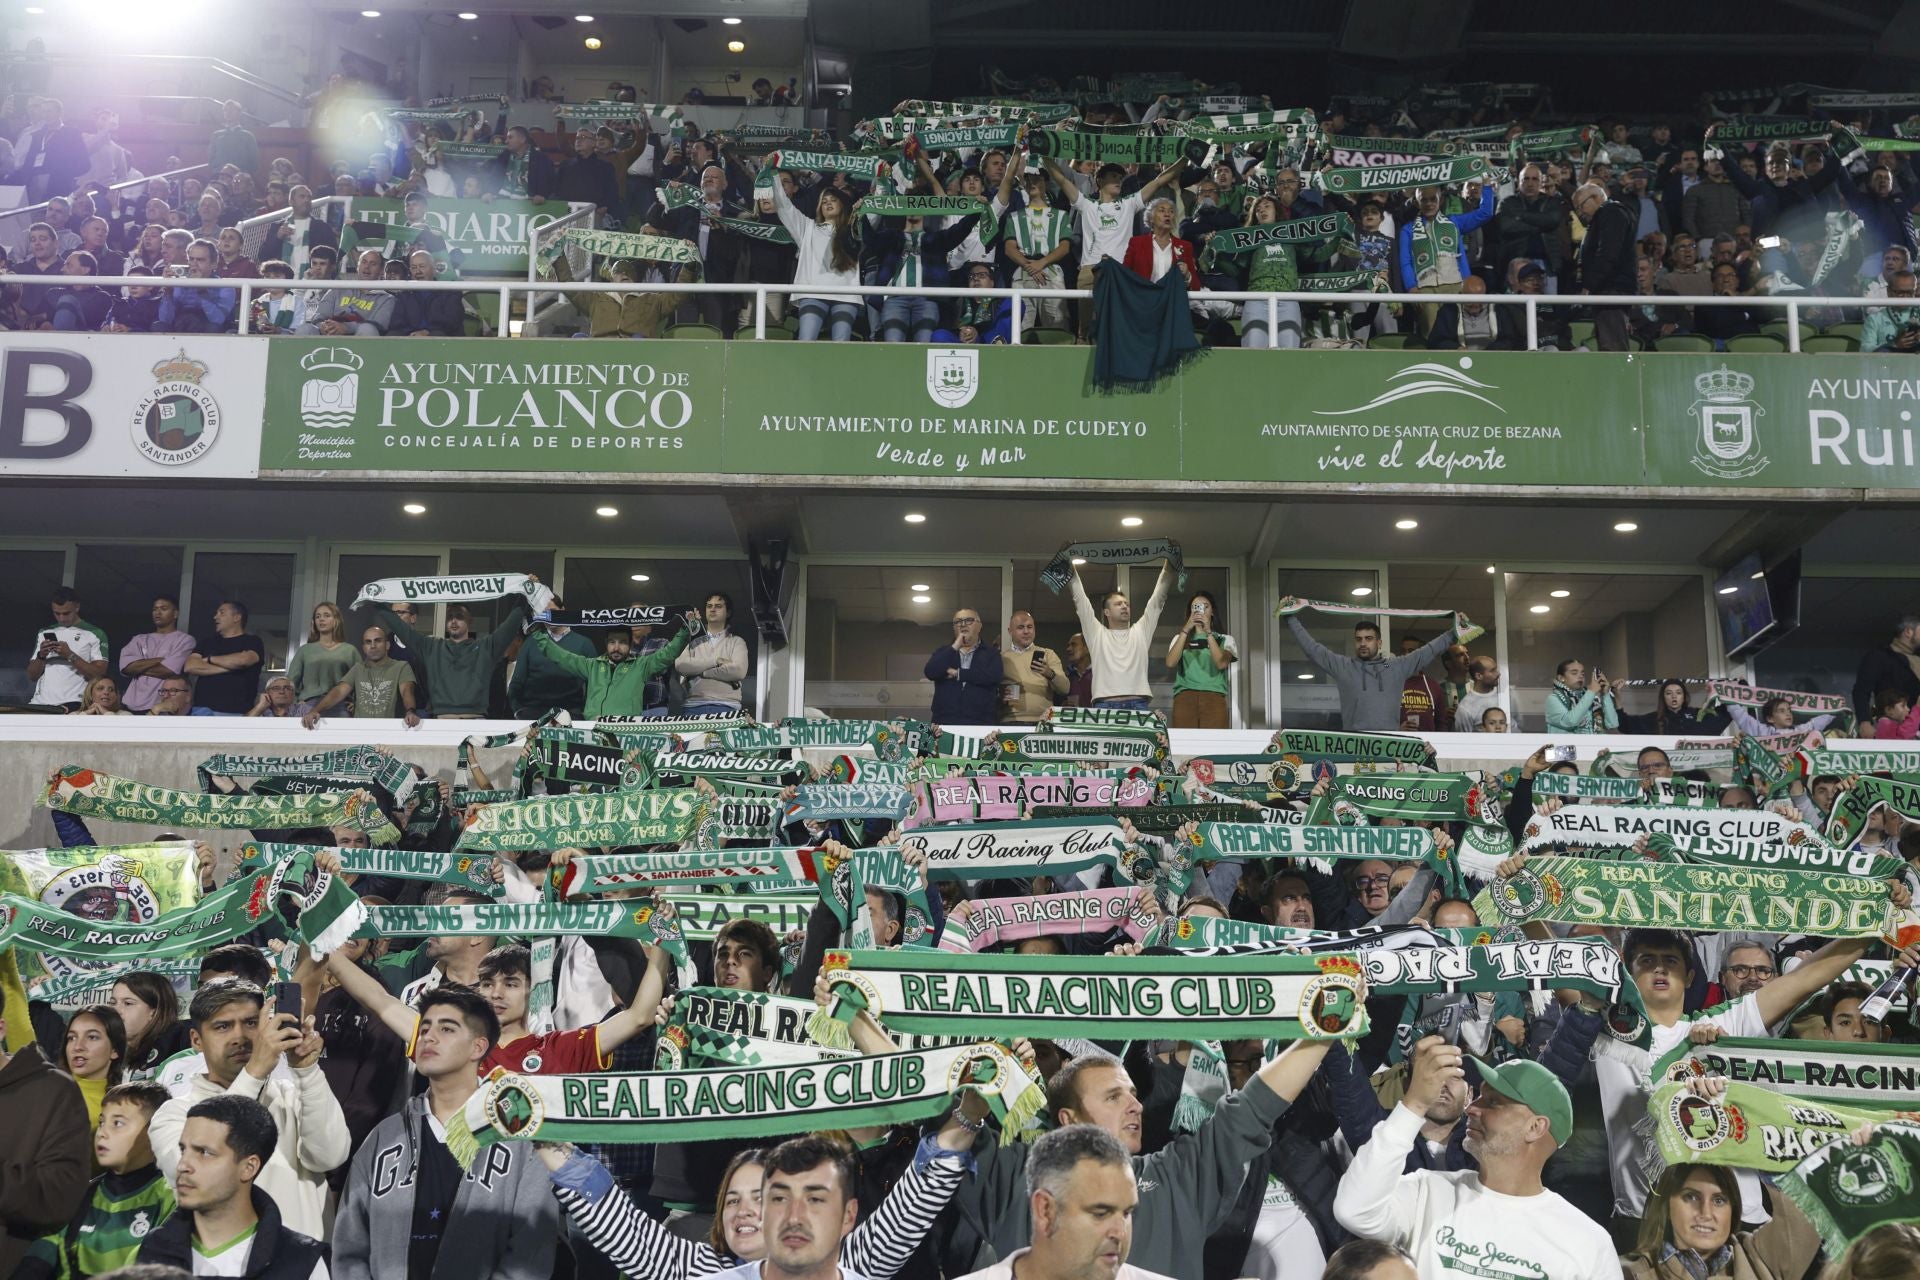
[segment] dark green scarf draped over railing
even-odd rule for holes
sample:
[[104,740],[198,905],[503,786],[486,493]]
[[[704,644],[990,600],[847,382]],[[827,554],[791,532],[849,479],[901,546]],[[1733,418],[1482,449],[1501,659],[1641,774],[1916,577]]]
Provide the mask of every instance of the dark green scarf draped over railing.
[[1097,273],[1093,293],[1094,323],[1093,387],[1097,392],[1150,391],[1203,353],[1189,313],[1187,284],[1178,270],[1169,271],[1160,281],[1148,281],[1114,262]]

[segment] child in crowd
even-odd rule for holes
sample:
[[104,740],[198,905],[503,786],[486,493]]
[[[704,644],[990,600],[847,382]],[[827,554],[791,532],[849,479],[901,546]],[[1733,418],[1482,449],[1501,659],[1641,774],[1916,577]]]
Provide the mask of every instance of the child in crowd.
[[158,1168],[148,1133],[149,1120],[170,1095],[164,1087],[148,1082],[118,1084],[105,1094],[93,1143],[94,1159],[104,1172],[93,1181],[78,1213],[60,1230],[37,1239],[13,1274],[15,1280],[82,1280],[132,1264],[145,1237],[169,1217],[176,1205],[171,1186]]

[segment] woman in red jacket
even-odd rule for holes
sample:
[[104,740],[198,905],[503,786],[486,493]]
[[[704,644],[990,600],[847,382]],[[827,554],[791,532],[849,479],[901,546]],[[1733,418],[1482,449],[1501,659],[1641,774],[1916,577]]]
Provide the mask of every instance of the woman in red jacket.
[[1200,287],[1193,244],[1174,235],[1176,212],[1172,199],[1160,197],[1146,207],[1145,217],[1149,233],[1131,238],[1124,259],[1126,267],[1148,280],[1157,280],[1176,267],[1180,270],[1189,291]]

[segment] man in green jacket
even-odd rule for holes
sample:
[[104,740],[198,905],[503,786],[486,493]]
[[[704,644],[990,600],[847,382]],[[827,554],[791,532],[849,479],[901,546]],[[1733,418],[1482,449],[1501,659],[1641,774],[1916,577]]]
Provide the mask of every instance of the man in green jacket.
[[[585,685],[582,678],[565,671],[546,659],[538,645],[530,643],[523,647],[507,689],[509,704],[516,719],[535,719],[554,709],[565,709],[574,719],[584,716]],[[596,656],[592,642],[583,632],[564,626],[547,624],[535,629],[552,637],[563,648],[583,658],[591,659]],[[558,596],[549,607],[556,609],[565,607]]]
[[639,716],[644,712],[646,683],[668,670],[686,646],[693,631],[702,625],[697,614],[689,612],[682,619],[683,626],[664,647],[636,660],[632,654],[631,630],[623,627],[611,629],[606,637],[604,657],[583,657],[556,644],[544,627],[534,629],[533,642],[537,651],[559,669],[586,680],[585,716],[590,720],[606,716]]
[[483,641],[473,637],[470,611],[463,605],[448,605],[445,638],[434,637],[420,633],[383,604],[375,612],[381,625],[400,637],[413,657],[423,666],[435,718],[477,719],[486,716],[493,674],[505,657],[527,618],[525,597],[517,599],[513,610]]

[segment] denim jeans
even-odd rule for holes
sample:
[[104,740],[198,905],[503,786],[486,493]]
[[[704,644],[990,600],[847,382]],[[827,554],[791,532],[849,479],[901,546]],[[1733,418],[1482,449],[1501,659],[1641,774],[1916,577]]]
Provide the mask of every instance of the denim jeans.
[[830,326],[830,340],[837,342],[851,341],[853,327],[859,308],[853,303],[829,303],[819,299],[810,298],[799,301],[796,308],[798,317],[796,341],[814,341],[819,339],[823,328]]
[[1145,710],[1151,707],[1151,697],[1138,696],[1136,697],[1115,697],[1096,699],[1092,705],[1097,708],[1135,710]]
[[930,298],[891,296],[886,299],[881,315],[880,330],[882,341],[901,342],[910,340],[919,343],[930,342],[939,319],[938,305]]
[[[1248,348],[1265,348],[1298,349],[1301,344],[1301,314],[1298,302],[1278,300],[1270,304],[1265,300],[1251,300],[1242,304],[1242,327],[1241,346]],[[1277,322],[1275,334],[1269,335],[1269,306]]]

